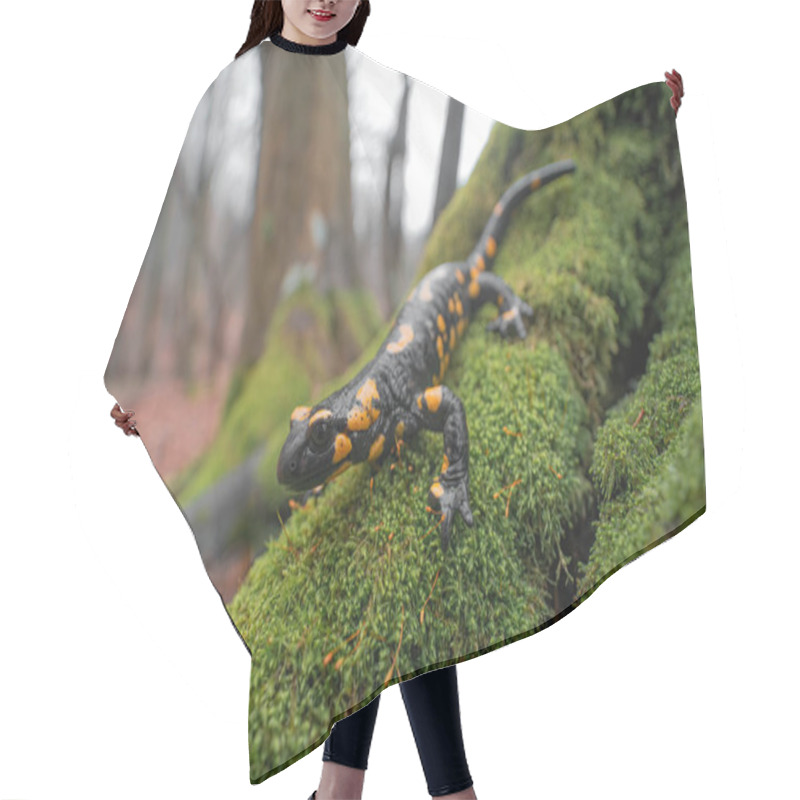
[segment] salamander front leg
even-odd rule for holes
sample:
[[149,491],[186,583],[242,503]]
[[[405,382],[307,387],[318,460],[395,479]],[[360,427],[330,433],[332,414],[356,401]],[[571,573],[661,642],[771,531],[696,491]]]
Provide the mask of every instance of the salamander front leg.
[[525,338],[527,332],[522,317],[533,318],[533,309],[519,297],[513,291],[503,279],[494,273],[490,272],[483,272],[478,276],[479,294],[477,303],[478,307],[485,302],[493,302],[498,306],[499,315],[485,326],[488,331],[497,331],[505,338],[509,337],[512,332],[521,339]]
[[460,513],[466,524],[471,527],[474,521],[469,504],[469,478],[468,465],[469,447],[466,417],[462,402],[450,389],[442,385],[430,387],[416,397],[416,403],[422,414],[422,424],[425,429],[444,433],[444,453],[441,471],[430,486],[428,501],[431,508],[441,513],[440,539],[442,550],[446,552],[452,531],[456,510]]
[[323,492],[325,488],[324,483],[306,491],[302,494],[299,500],[290,499],[290,507],[305,508],[311,498],[320,496]]

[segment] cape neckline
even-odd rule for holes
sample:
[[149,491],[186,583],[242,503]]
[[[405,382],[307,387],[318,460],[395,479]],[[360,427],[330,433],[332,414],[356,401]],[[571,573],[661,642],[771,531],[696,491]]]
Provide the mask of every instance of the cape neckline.
[[340,52],[346,48],[348,43],[345,39],[338,39],[332,43],[321,45],[308,45],[295,42],[285,38],[280,33],[276,32],[270,37],[270,41],[278,47],[291,52],[308,54],[313,55],[323,55],[334,54]]

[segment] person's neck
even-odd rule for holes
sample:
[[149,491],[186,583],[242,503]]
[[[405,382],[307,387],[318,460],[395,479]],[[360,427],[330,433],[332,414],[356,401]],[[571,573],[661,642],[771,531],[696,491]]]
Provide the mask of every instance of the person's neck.
[[[346,39],[335,38],[327,44],[303,44],[287,38],[281,33],[276,32],[271,36],[271,40],[274,45],[283,50],[295,53],[314,55],[330,55],[338,53],[342,51],[347,47],[348,43]],[[318,42],[322,40],[314,40]]]
[[330,36],[323,39],[317,39],[306,34],[291,23],[285,16],[282,30],[280,34],[283,38],[296,44],[308,46],[321,46],[334,43],[337,39],[337,34],[335,33]]

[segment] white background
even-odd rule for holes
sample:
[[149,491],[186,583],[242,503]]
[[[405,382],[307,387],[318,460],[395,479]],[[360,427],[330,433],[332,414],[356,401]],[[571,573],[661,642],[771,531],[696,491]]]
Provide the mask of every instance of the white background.
[[[457,667],[468,760],[479,798],[777,798],[797,796],[797,624],[793,600],[797,579],[797,181],[796,76],[788,58],[792,27],[773,2],[753,3],[746,15],[729,3],[557,2],[376,0],[360,48],[369,56],[435,86],[502,122],[532,130],[555,124],[676,68],[684,75],[686,94],[677,120],[687,196],[700,351],[707,460],[707,513],[682,533],[610,578],[587,603],[548,630]],[[2,292],[0,296],[3,492],[0,550],[0,798],[227,798],[306,798],[318,784],[322,747],[259,786],[249,785],[247,738],[249,659],[204,571],[191,532],[138,440],[114,427],[102,373],[157,219],[191,116],[204,92],[245,39],[251,1],[42,2],[4,4],[2,13]],[[398,686],[383,692],[365,787],[365,799],[428,797]]]

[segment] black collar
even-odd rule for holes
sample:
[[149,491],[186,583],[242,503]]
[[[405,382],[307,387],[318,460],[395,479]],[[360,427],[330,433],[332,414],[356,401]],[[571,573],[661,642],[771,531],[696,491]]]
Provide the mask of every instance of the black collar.
[[270,41],[279,48],[292,52],[316,55],[325,55],[338,53],[345,49],[348,43],[346,39],[341,38],[329,44],[321,45],[312,45],[300,44],[285,38],[280,33],[276,32],[270,37]]

